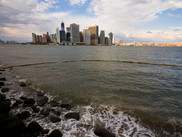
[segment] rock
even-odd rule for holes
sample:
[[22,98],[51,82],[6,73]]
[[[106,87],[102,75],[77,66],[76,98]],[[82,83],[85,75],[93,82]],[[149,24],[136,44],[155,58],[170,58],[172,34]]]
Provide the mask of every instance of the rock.
[[22,120],[24,120],[28,118],[29,116],[30,118],[30,114],[31,115],[29,111],[26,111],[22,112],[16,116]]
[[0,87],[5,86],[4,82],[0,81]]
[[0,94],[0,103],[6,99],[6,96],[4,94]]
[[60,130],[54,130],[46,137],[62,137],[62,132],[61,134]]
[[19,119],[14,117],[13,118],[9,117],[3,122],[5,123],[1,129],[1,136],[8,137],[20,137],[24,135],[26,128],[26,127],[22,120]]
[[32,137],[39,136],[40,134],[43,130],[43,129],[37,122],[33,121],[34,122],[29,123],[26,129],[27,129],[27,131],[31,136]]
[[74,119],[79,120],[80,118],[79,113],[75,112],[71,112],[69,113],[68,113],[64,116],[68,119]]
[[2,88],[1,91],[2,93],[9,92],[9,88]]
[[34,105],[35,104],[35,100],[33,98],[29,98],[23,102],[25,103],[23,104],[28,105]]
[[18,104],[22,104],[24,102],[20,100],[16,100],[17,105]]
[[0,74],[1,75],[2,75],[1,71]]
[[46,109],[44,109],[39,113],[45,116],[48,116],[50,111]]
[[26,87],[26,83],[22,82],[20,83],[20,87]]
[[58,116],[60,116],[61,113],[59,111],[53,110],[52,109],[52,113]]
[[68,110],[72,109],[70,108],[72,107],[68,104],[62,104],[59,106]]
[[39,91],[36,92],[37,96],[44,96],[44,93],[43,93]]
[[27,97],[23,96],[21,96],[20,99],[25,101],[25,100],[29,99]]
[[31,107],[33,111],[37,113],[38,112],[41,110],[34,105],[31,106]]
[[50,116],[49,118],[52,123],[56,123],[61,121],[62,120],[58,117],[54,116]]
[[11,107],[11,109],[13,109],[19,106],[19,105],[16,101]]
[[49,133],[49,129],[45,129],[40,133],[43,134],[48,134]]
[[94,130],[95,135],[96,135],[100,137],[117,137],[112,133],[111,133],[107,130],[104,128],[98,128]]
[[1,102],[0,105],[0,113],[7,114],[8,114],[11,108],[10,109],[11,101],[9,100],[5,100]]
[[0,71],[5,71],[5,69],[0,69]]
[[49,102],[49,103],[51,107],[57,107],[61,105],[59,103],[55,101],[53,101]]
[[4,77],[0,78],[0,81],[6,81],[6,79],[7,78]]
[[48,101],[48,97],[44,96],[42,96],[37,100],[37,104],[40,106],[41,106],[45,105]]

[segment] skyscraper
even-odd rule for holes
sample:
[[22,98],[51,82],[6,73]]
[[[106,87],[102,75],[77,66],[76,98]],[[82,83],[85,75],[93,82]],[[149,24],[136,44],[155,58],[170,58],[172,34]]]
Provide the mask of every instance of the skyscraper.
[[109,34],[109,45],[112,45],[113,43],[112,44],[113,40],[113,33],[111,31]]
[[100,45],[103,45],[101,46],[105,45],[105,32],[102,30],[101,29],[100,36]]
[[60,43],[60,32],[58,27],[56,30],[57,43]]
[[63,31],[62,29],[60,32],[60,43],[64,43],[66,41],[65,37],[66,39],[65,33],[64,29]]
[[66,30],[67,30],[66,37],[66,41],[69,42],[70,42],[70,35],[71,37],[70,31],[70,27],[67,27]]
[[37,40],[36,35],[35,33],[32,33],[32,43],[34,43],[35,44]]
[[90,30],[88,29],[84,29],[83,32],[84,41],[86,45],[90,45]]
[[97,45],[98,43],[98,32],[99,28],[96,24],[95,26],[91,26],[89,27],[91,38],[91,45]]
[[71,38],[71,43],[73,43],[80,42],[79,31],[79,25],[78,25],[74,23],[72,24],[70,24],[70,28]]
[[61,25],[61,30],[64,31],[65,31],[64,26],[64,22],[62,22]]

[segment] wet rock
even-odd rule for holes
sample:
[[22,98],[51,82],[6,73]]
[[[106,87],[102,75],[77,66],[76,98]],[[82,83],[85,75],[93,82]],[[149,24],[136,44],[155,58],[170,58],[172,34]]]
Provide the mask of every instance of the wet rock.
[[5,69],[0,69],[0,71],[5,71]]
[[41,96],[37,101],[37,105],[41,106],[45,105],[48,101],[48,97],[44,96]]
[[5,100],[1,102],[0,105],[0,112],[4,114],[8,114],[11,108],[10,109],[11,101],[9,100]]
[[36,92],[37,96],[44,96],[44,93],[43,93],[39,91]]
[[23,102],[25,103],[23,104],[28,105],[34,105],[35,104],[35,100],[33,98],[29,98]]
[[19,137],[24,135],[26,127],[22,120],[19,119],[14,117],[7,116],[4,120],[3,118],[3,124],[4,122],[3,126],[0,126],[1,127],[0,131],[1,129],[1,136],[4,137]]
[[20,100],[16,100],[17,105],[18,104],[22,104],[24,102]]
[[31,106],[31,107],[33,111],[37,113],[38,112],[41,110],[34,105]]
[[44,109],[39,113],[45,116],[48,116],[50,111],[48,109]]
[[22,82],[20,83],[20,87],[26,87],[26,83]]
[[68,110],[72,109],[70,108],[72,107],[68,104],[62,104],[59,106]]
[[23,96],[21,96],[20,99],[25,101],[25,100],[29,99],[27,97]]
[[56,123],[61,121],[62,120],[58,117],[54,116],[50,116],[49,118],[52,123]]
[[2,88],[1,91],[2,93],[9,92],[9,88]]
[[79,120],[80,118],[80,117],[79,113],[75,112],[70,112],[72,113],[68,113],[64,116],[68,119],[74,119]]
[[48,134],[49,133],[49,129],[45,129],[40,133],[43,134]]
[[60,116],[61,113],[59,111],[53,110],[52,109],[52,113],[58,116]]
[[0,81],[0,87],[5,86],[4,82]]
[[62,132],[61,134],[60,130],[54,130],[46,137],[62,137]]
[[6,78],[5,77],[1,77],[0,80],[1,81],[6,81]]
[[0,103],[6,99],[6,96],[4,94],[0,94]]
[[35,137],[40,135],[40,134],[43,130],[43,129],[37,122],[33,121],[34,122],[29,123],[26,129],[27,129],[27,131],[30,135],[31,137]]
[[11,109],[13,109],[19,106],[19,105],[16,101],[11,107]]
[[109,132],[109,131],[104,128],[96,128],[94,131],[95,135],[96,135],[100,137],[116,137],[114,134]]
[[49,103],[51,107],[57,107],[61,105],[59,103],[55,101],[53,101],[49,102]]
[[31,115],[29,111],[25,111],[20,113],[16,116],[22,120],[24,120],[30,117],[30,115]]
[[94,127],[91,125],[89,125],[80,123],[75,126],[79,127],[83,127],[88,130],[90,130]]
[[2,75],[1,71],[0,74],[1,75]]

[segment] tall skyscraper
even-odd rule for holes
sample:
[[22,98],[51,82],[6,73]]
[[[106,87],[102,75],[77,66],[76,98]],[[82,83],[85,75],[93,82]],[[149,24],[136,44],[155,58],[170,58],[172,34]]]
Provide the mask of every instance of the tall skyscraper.
[[34,45],[37,41],[36,34],[34,33],[32,33],[32,43],[34,43]]
[[109,34],[109,45],[112,45],[113,43],[112,44],[113,40],[113,33],[111,31]]
[[64,31],[65,31],[64,26],[64,22],[62,22],[61,25],[61,30]]
[[95,26],[91,26],[89,27],[91,38],[91,45],[98,45],[98,34],[99,28],[96,24]]
[[60,43],[60,32],[58,27],[56,30],[57,43]]
[[105,45],[105,32],[102,30],[101,29],[100,36],[100,45],[103,45],[101,46]]
[[84,41],[86,45],[90,45],[90,30],[88,29],[84,29],[83,32]]
[[71,37],[70,31],[70,27],[67,27],[66,30],[67,30],[66,37],[66,41],[69,42],[70,42],[70,35]]
[[60,43],[64,43],[66,40],[65,32],[66,31],[62,30],[60,32]]
[[84,42],[83,33],[81,31],[79,34],[80,38],[80,42]]
[[71,43],[73,43],[80,42],[79,31],[79,25],[78,25],[74,23],[72,24],[70,24],[70,28],[71,38]]

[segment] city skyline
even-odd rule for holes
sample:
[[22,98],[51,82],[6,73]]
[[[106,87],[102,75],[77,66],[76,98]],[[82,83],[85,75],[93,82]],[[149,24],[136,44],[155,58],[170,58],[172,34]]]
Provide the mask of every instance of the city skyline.
[[110,1],[102,0],[60,0],[62,1],[54,0],[32,0],[28,1],[18,0],[0,0],[1,9],[0,18],[1,18],[0,25],[0,38],[4,40],[15,40],[19,42],[26,42],[31,41],[31,33],[42,34],[47,30],[50,34],[55,33],[56,26],[60,27],[59,23],[63,20],[68,24],[75,23],[80,25],[82,31],[83,29],[96,24],[100,27],[99,30],[105,30],[105,33],[113,32],[115,36],[117,42],[122,39],[126,42],[131,42],[135,41],[140,42],[164,42],[177,43],[182,42],[182,24],[181,26],[182,18],[182,2],[178,0],[165,0],[167,1],[160,0],[156,1],[156,0],[147,1],[141,0],[133,0],[129,1],[119,0],[115,0],[111,5]]

